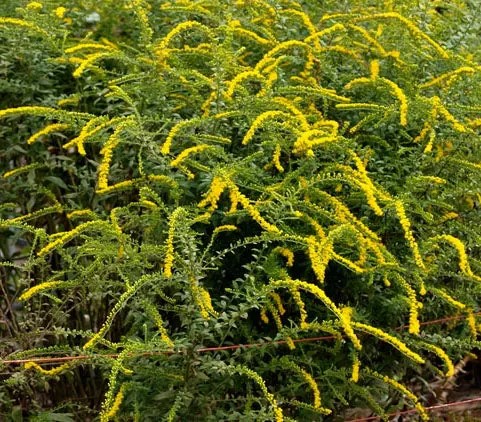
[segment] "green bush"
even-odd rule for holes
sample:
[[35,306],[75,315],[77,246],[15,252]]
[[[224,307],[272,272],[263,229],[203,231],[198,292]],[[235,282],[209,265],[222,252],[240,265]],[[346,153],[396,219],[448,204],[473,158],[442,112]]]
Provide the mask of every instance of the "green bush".
[[[350,407],[368,407],[381,416],[404,406],[415,407],[424,419],[429,390],[411,380],[453,375],[453,364],[476,349],[481,275],[479,218],[481,157],[478,138],[481,121],[477,2],[407,1],[394,8],[394,1],[182,1],[138,0],[49,2],[22,2],[24,8],[0,5],[1,141],[0,183],[2,304],[3,360],[25,360],[21,368],[4,362],[4,381],[0,396],[3,418],[38,420],[167,420],[316,420],[334,420]],[[48,366],[34,360],[61,356],[87,356]],[[451,324],[423,325],[419,322],[459,315]],[[265,345],[228,350],[207,349],[249,343]],[[330,335],[327,341],[299,342],[295,340]]]

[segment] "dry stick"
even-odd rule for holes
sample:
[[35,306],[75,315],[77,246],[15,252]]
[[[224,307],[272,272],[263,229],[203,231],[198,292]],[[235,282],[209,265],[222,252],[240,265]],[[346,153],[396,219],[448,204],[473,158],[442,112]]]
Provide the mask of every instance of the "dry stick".
[[[0,361],[0,363],[7,365],[15,365],[33,362],[38,364],[43,363],[56,363],[60,362],[98,358],[117,358],[120,354],[98,354],[94,355],[85,355],[48,358],[21,359],[15,360],[6,360]],[[282,345],[287,343],[286,339],[268,342],[260,343],[242,344],[226,346],[220,346],[196,349],[196,352],[200,353],[239,349],[246,348],[260,347],[268,345]],[[182,350],[175,351],[172,350],[168,351],[151,352],[139,353],[130,353],[128,357],[145,357],[150,356],[180,354]],[[330,335],[330,336],[304,338],[291,340],[295,343],[308,343],[312,342],[334,340],[339,338],[339,336]],[[457,315],[449,317],[429,321],[421,322],[419,326],[426,326],[438,324],[455,320],[467,318],[463,315]],[[409,327],[409,325],[405,325],[394,328],[395,331],[401,331]],[[481,315],[481,312],[477,312],[472,315],[477,316]]]

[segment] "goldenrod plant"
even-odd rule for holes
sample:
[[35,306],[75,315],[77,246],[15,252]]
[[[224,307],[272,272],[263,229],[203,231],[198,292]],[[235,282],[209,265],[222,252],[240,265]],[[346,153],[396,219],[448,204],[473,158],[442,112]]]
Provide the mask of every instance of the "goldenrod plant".
[[[453,376],[455,363],[478,347],[481,274],[479,208],[481,204],[481,152],[480,148],[481,108],[478,2],[469,0],[439,1],[188,0],[22,1],[0,4],[0,271],[3,293],[0,304],[3,360],[24,359],[24,366],[2,365],[6,379],[0,394],[1,418],[38,420],[165,421],[263,420],[282,421],[341,420],[350,407],[367,407],[382,417],[405,406],[415,408],[423,421],[430,418],[423,405],[431,398],[424,384],[413,385],[411,380]],[[34,360],[56,356],[83,358],[50,365]],[[456,316],[452,323],[427,325],[422,322]],[[218,347],[253,343],[258,346],[226,350]],[[295,340],[329,335],[325,341],[299,342]]]

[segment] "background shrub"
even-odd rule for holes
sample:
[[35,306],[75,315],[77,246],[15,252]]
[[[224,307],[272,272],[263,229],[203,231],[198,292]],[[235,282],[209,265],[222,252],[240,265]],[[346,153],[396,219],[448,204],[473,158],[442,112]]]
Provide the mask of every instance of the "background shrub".
[[[4,418],[42,420],[104,420],[213,420],[335,420],[348,407],[369,406],[379,415],[408,405],[427,418],[422,406],[430,394],[420,382],[413,393],[403,385],[411,380],[453,375],[453,364],[478,347],[479,274],[479,143],[480,109],[477,7],[474,2],[392,2],[198,1],[49,2],[0,6],[1,108],[1,248],[3,357],[31,360],[20,367],[5,366],[1,400]],[[90,355],[89,359],[39,367],[36,357]],[[283,341],[261,347],[205,352],[205,348],[271,341]],[[420,322],[459,314],[463,317],[448,325],[420,326]],[[332,334],[329,342],[295,343],[295,339]]]

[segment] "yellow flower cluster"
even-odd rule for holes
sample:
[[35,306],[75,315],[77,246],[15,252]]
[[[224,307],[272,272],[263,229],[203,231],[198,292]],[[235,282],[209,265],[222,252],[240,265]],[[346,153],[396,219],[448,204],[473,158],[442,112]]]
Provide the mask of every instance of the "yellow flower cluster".
[[101,415],[101,422],[107,422],[111,419],[115,417],[119,410],[124,398],[126,388],[126,384],[123,384],[120,389],[116,396],[112,405],[108,412],[105,413]]
[[285,309],[283,306],[282,301],[280,297],[277,293],[273,292],[270,292],[269,295],[274,301],[277,307],[277,310],[278,312],[281,316],[285,314]]
[[426,412],[423,406],[418,402],[418,397],[409,390],[406,387],[395,380],[387,376],[384,376],[372,370],[366,370],[370,375],[381,380],[395,389],[400,392],[414,402],[416,408],[420,414],[423,420],[428,421],[429,417]]
[[201,144],[201,145],[190,147],[185,149],[172,161],[170,165],[173,167],[177,167],[187,173],[187,174],[189,178],[193,178],[194,177],[193,173],[192,173],[183,166],[180,164],[191,155],[205,150],[213,147],[205,144]]
[[379,75],[380,68],[379,65],[379,60],[373,60],[372,62],[371,60],[370,67],[371,77],[373,80],[377,78]]
[[174,138],[182,129],[198,122],[199,119],[191,119],[193,120],[189,120],[181,121],[172,127],[164,143],[161,148],[161,152],[164,156],[170,153],[170,149]]
[[403,354],[407,357],[418,363],[422,364],[426,362],[421,356],[410,349],[400,340],[394,337],[380,329],[369,325],[357,322],[352,322],[352,326],[356,329],[370,334],[390,344],[397,349]]
[[82,217],[89,217],[93,219],[96,219],[97,217],[95,213],[92,210],[86,209],[82,210],[75,210],[71,212],[66,215],[68,219],[70,219]]
[[476,319],[471,309],[468,309],[466,319],[471,332],[472,337],[475,339],[477,338],[477,332]]
[[460,74],[464,73],[468,73],[472,74],[476,71],[472,67],[468,67],[464,66],[457,69],[456,70],[445,73],[419,86],[421,88],[427,88],[436,85],[441,84],[447,80],[448,80],[448,84],[449,86],[451,80],[457,78]]
[[193,298],[200,310],[201,316],[205,319],[209,319],[209,312],[216,316],[218,315],[213,308],[210,295],[207,290],[200,286],[199,286],[197,278],[191,274],[189,277],[189,281]]
[[225,97],[229,100],[231,100],[235,90],[237,86],[247,79],[251,79],[253,78],[258,80],[262,83],[265,83],[265,79],[256,69],[251,71],[246,71],[238,74],[229,84],[226,92],[225,93]]
[[52,124],[47,126],[41,130],[32,135],[27,141],[27,144],[30,145],[43,136],[58,131],[63,130],[69,127],[69,125],[65,124]]
[[95,190],[97,194],[105,194],[110,193],[115,191],[129,189],[135,187],[136,183],[139,180],[128,180],[115,184],[102,189]]
[[[108,177],[110,169],[110,165],[113,154],[113,151],[120,142],[120,136],[125,129],[133,124],[133,121],[130,117],[125,120],[121,121],[113,133],[109,138],[100,152],[103,157],[102,162],[99,167],[98,180],[98,190],[102,190],[108,188]],[[112,124],[114,119],[101,125],[86,134],[83,138],[84,140],[93,133],[102,129],[105,125]]]
[[177,221],[176,221],[180,216],[184,214],[184,209],[178,206],[172,213],[169,219],[169,226],[168,235],[166,243],[166,250],[164,264],[164,273],[165,277],[170,278],[172,275],[172,268],[174,260],[174,249],[173,240],[174,242],[175,229]]
[[289,121],[290,117],[287,113],[280,111],[268,111],[259,115],[253,122],[251,126],[245,135],[242,141],[242,145],[247,145],[254,136],[257,129],[263,126],[266,121],[274,119],[278,117],[283,117]]
[[112,53],[108,52],[106,53],[97,53],[89,55],[86,57],[72,74],[73,78],[79,78],[87,68],[100,59],[105,58],[106,58],[112,55]]
[[305,309],[305,305],[303,301],[300,293],[298,289],[294,287],[290,287],[289,290],[293,298],[299,309],[300,313],[300,325],[301,329],[303,329],[307,327],[307,313]]
[[456,300],[450,295],[443,290],[430,287],[429,290],[442,298],[451,305],[456,308],[461,309],[465,309],[466,305]]
[[47,254],[59,246],[64,244],[85,230],[98,226],[103,225],[103,222],[97,221],[88,221],[78,226],[74,229],[70,231],[64,233],[58,238],[52,242],[49,243],[38,252],[39,257],[43,256]]
[[350,315],[346,312],[342,312],[326,294],[322,289],[311,283],[304,282],[299,280],[286,279],[284,280],[271,281],[270,286],[274,288],[283,287],[290,289],[292,293],[292,289],[296,290],[301,289],[306,290],[320,299],[328,309],[329,309],[337,316],[346,335],[353,343],[354,347],[358,350],[362,350],[362,346],[351,325]]
[[238,228],[234,225],[221,225],[223,226],[218,226],[214,229],[214,233],[217,233],[227,231],[236,231],[237,229]]
[[62,19],[65,15],[67,11],[68,10],[64,7],[57,7],[54,12],[55,16],[60,19]]
[[286,265],[289,267],[292,267],[294,263],[294,254],[290,249],[283,247],[276,247],[274,250],[274,252],[276,252],[285,257],[287,261]]
[[433,352],[444,361],[447,370],[446,371],[445,375],[446,377],[450,377],[454,375],[454,367],[453,363],[450,358],[444,350],[437,346],[430,344],[426,343],[423,343],[423,347]]
[[311,236],[306,239],[307,247],[308,245],[307,254],[311,262],[311,266],[318,280],[321,284],[324,283],[325,271],[327,266],[329,262],[332,257],[333,251],[332,245],[330,239],[326,239],[320,242],[317,241],[315,237]]
[[459,258],[459,266],[462,273],[475,279],[481,282],[481,277],[475,275],[472,271],[468,261],[468,257],[466,253],[465,247],[461,240],[451,235],[439,235],[430,239],[436,241],[444,240],[453,246],[456,250],[458,254]]
[[406,239],[413,253],[414,259],[416,264],[421,269],[425,270],[425,266],[422,259],[417,242],[415,240],[411,230],[411,224],[409,220],[406,215],[405,209],[403,204],[399,199],[394,202],[395,209],[404,232],[405,239]]
[[409,326],[409,334],[419,334],[420,329],[420,325],[418,317],[418,308],[420,307],[420,303],[417,301],[416,292],[408,283],[403,277],[396,273],[394,273],[396,279],[401,286],[406,291],[410,309]]
[[[204,198],[198,205],[199,207],[203,208],[210,204],[209,211],[213,211],[217,208],[219,200],[223,192],[228,185],[226,181],[221,177],[215,176],[212,181],[210,188],[207,194]],[[232,197],[232,190],[231,195]]]
[[260,312],[260,316],[262,321],[266,324],[270,323],[269,322],[269,318],[267,316],[266,309],[267,308],[263,307]]
[[238,188],[233,183],[229,187],[232,194],[235,198],[236,202],[240,203],[243,207],[256,222],[265,230],[269,232],[278,233],[282,233],[282,231],[275,226],[266,221],[260,214],[256,207],[250,204],[250,202],[248,198],[240,192]]
[[63,287],[69,284],[70,283],[59,281],[51,281],[49,282],[45,282],[32,287],[21,295],[19,298],[20,301],[25,301],[29,299],[34,295],[43,290],[48,290],[53,289],[59,287]]
[[356,357],[354,361],[352,366],[351,381],[355,383],[356,383],[359,381],[359,377],[360,363],[359,359]]
[[39,10],[43,8],[43,5],[41,3],[37,2],[33,1],[35,2],[31,2],[26,5],[26,8],[30,10]]
[[24,173],[36,168],[41,167],[41,164],[37,163],[31,163],[31,164],[8,171],[4,173],[2,177],[6,179],[13,176]]
[[270,404],[272,406],[275,417],[275,422],[283,422],[284,418],[282,409],[278,405],[272,393],[269,392],[267,388],[263,379],[254,371],[244,366],[239,365],[234,368],[236,372],[245,375],[254,381],[260,388],[264,396]]
[[45,375],[53,376],[58,374],[62,372],[70,367],[70,364],[66,363],[54,368],[47,370],[41,367],[41,366],[34,362],[28,362],[24,364],[24,368],[27,369],[31,369],[31,368],[35,369],[41,373]]
[[174,348],[174,344],[170,338],[169,337],[166,329],[165,329],[163,320],[158,310],[152,304],[148,303],[145,307],[147,311],[151,316],[154,320],[160,333],[161,339],[170,349]]
[[422,31],[412,22],[398,13],[394,12],[388,12],[386,13],[373,14],[371,15],[358,17],[353,19],[353,22],[358,22],[370,20],[385,19],[394,19],[399,21],[417,38],[425,40],[428,44],[432,46],[444,59],[448,59],[449,55],[440,45],[433,40],[426,34]]
[[[17,26],[29,29],[41,34],[46,37],[50,36],[49,35],[46,31],[42,29],[38,26],[29,22],[24,21],[24,20],[13,18],[8,18],[0,17],[0,25],[10,25]],[[1,117],[1,112],[0,115]]]
[[283,173],[284,169],[280,162],[281,148],[279,144],[276,144],[275,150],[274,152],[272,161],[263,167],[267,170],[272,167],[274,167],[280,172],[278,173]]

